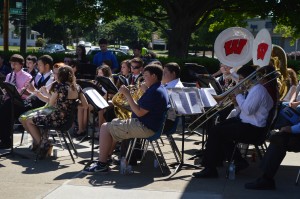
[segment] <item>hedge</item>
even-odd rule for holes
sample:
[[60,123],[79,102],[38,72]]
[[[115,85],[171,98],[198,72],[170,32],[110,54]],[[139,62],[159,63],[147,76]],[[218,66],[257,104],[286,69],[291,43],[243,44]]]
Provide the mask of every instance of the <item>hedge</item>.
[[[196,63],[199,65],[205,66],[208,72],[211,74],[215,72],[219,69],[219,62],[217,59],[213,58],[203,57],[198,57],[192,56],[185,59],[178,58],[160,57],[158,58],[159,60],[163,65],[170,62],[174,62],[178,63],[181,67],[183,72],[181,77],[185,82],[189,78],[183,74],[187,74],[183,71],[186,71],[186,68],[184,66],[185,63]],[[300,73],[300,60],[294,60],[288,59],[288,67],[293,68],[299,75]],[[63,54],[51,54],[52,57],[55,63],[59,62],[63,62],[64,58],[67,55]],[[19,52],[10,51],[6,53],[0,51],[0,53],[4,55],[7,61],[11,55]],[[123,60],[132,58],[129,56],[118,56],[117,58],[119,63]],[[43,53],[35,52],[34,53],[28,52],[24,57],[24,59],[27,55],[32,54],[36,55],[38,57],[42,55],[43,55]],[[92,57],[88,57],[88,58],[92,63]],[[248,64],[252,64],[250,61]]]

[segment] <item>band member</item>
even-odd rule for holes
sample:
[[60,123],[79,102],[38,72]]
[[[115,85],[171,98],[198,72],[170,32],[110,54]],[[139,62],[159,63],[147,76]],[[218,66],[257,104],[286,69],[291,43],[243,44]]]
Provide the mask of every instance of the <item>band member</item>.
[[232,86],[234,86],[234,81],[232,80],[231,71],[229,71],[233,68],[224,64],[220,63],[220,70],[222,74],[221,76],[217,78],[217,80],[221,86],[223,91],[224,92],[230,88]]
[[140,58],[134,58],[130,60],[131,70],[132,73],[131,74],[128,79],[129,83],[129,85],[134,85],[141,82],[143,78],[143,73],[142,75],[143,69],[143,60]]
[[11,66],[10,68],[8,64],[6,64],[4,55],[2,54],[0,54],[0,74],[4,75],[5,76],[9,73],[11,72]]
[[[179,77],[180,77],[180,67],[178,64],[174,62],[169,62],[171,63],[167,63],[164,67],[163,72],[162,84],[163,83],[166,89],[171,88],[180,88],[184,87]],[[164,132],[166,132],[170,130],[174,125],[174,122],[176,118],[176,114],[174,109],[170,108],[168,111],[168,117],[165,124],[164,128]]]
[[121,69],[120,73],[116,76],[115,81],[114,81],[118,89],[121,85],[123,85],[128,86],[129,84],[129,79],[131,72],[130,60],[125,60],[121,62]]
[[300,152],[300,123],[294,125],[282,127],[279,132],[270,137],[270,143],[261,163],[260,167],[263,172],[262,176],[253,182],[248,183],[244,184],[246,189],[261,190],[271,190],[276,189],[275,180],[274,182],[274,177],[279,168],[279,167],[285,156],[287,151]]
[[28,55],[26,58],[26,68],[24,70],[29,73],[30,73],[32,77],[35,77],[36,76],[38,72],[37,67],[37,57],[33,55]]
[[104,173],[109,171],[107,160],[111,155],[114,149],[116,142],[126,139],[135,138],[147,138],[155,134],[153,133],[158,130],[168,105],[168,95],[166,89],[161,84],[163,72],[162,67],[157,65],[149,65],[145,67],[143,75],[144,77],[145,83],[148,88],[140,99],[136,103],[133,99],[127,87],[123,86],[118,91],[125,96],[133,113],[131,119],[121,120],[114,120],[108,123],[105,123],[101,126],[99,139],[100,145],[99,161],[89,167],[84,169],[83,172],[87,174],[92,174],[98,172]]
[[[11,56],[10,61],[12,72],[7,75],[6,78],[5,82],[8,82],[16,86],[17,91],[21,94],[25,88],[26,90],[26,84],[27,86],[32,78],[32,77],[29,73],[25,72],[22,68],[24,64],[24,59],[21,55],[17,54],[15,54]],[[6,98],[2,105],[0,107],[0,122],[1,120],[0,127],[0,148],[7,148],[11,147],[11,133],[10,131],[14,121],[11,121],[11,106],[12,100],[8,98]],[[16,105],[14,107],[14,118],[18,118],[21,113],[24,112],[24,106],[20,107]],[[28,96],[25,94],[21,96],[24,99]]]
[[[51,56],[47,55],[44,55],[38,58],[38,65],[39,73],[35,76],[34,81],[34,85],[28,85],[28,90],[29,92],[33,92],[42,88],[42,87],[46,87],[49,92],[50,86],[54,80],[53,71],[52,73],[53,64],[53,60]],[[44,102],[33,95],[29,98],[25,100],[25,106],[29,109],[37,108],[42,106],[46,104]],[[45,95],[47,94],[42,90],[41,89],[42,94]]]
[[[234,141],[241,142],[254,142],[264,134],[268,116],[270,111],[274,104],[274,102],[267,90],[259,81],[257,84],[251,86],[245,94],[237,92],[235,99],[240,109],[240,113],[238,117],[228,119],[218,124],[214,127],[208,130],[208,136],[202,164],[205,168],[199,172],[193,173],[193,176],[197,178],[213,178],[218,176],[216,166],[222,162],[224,157],[230,160],[234,150]],[[237,149],[233,156],[236,167],[236,171],[239,171],[248,167],[248,164],[246,160],[242,158],[240,153]],[[237,72],[240,80],[244,79],[255,71],[255,68],[251,66],[242,66]],[[253,80],[249,80],[250,85],[254,83]]]

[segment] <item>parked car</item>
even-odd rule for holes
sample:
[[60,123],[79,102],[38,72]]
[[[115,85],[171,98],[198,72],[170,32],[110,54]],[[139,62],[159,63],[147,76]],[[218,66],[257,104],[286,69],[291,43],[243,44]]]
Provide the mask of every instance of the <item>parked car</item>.
[[39,52],[46,53],[65,53],[65,48],[60,44],[48,44],[39,50],[41,51]]
[[85,47],[90,48],[92,47],[92,43],[90,42],[85,42]]
[[129,49],[129,47],[127,46],[120,46],[119,50],[120,48],[120,50],[126,52],[124,53],[128,53]]
[[[124,56],[129,55],[125,52],[117,49],[107,49],[117,56]],[[92,49],[88,51],[87,55],[93,56],[102,50],[100,49]]]

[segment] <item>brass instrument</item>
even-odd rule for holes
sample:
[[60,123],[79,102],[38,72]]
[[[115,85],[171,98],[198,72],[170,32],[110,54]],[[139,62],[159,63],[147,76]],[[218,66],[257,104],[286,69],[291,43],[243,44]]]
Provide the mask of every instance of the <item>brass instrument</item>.
[[[113,105],[115,106],[114,109],[117,118],[122,119],[128,119],[130,118],[132,113],[130,107],[126,98],[124,95],[118,92],[118,93],[113,96],[112,101]],[[137,80],[137,84],[135,85],[131,85],[127,86],[134,101],[136,101],[145,93],[140,89],[140,85],[142,77],[141,77]]]
[[277,80],[279,87],[279,95],[281,101],[284,98],[288,91],[288,82],[287,63],[287,57],[285,52],[281,47],[277,45],[273,45],[271,57],[271,61],[276,70],[279,74],[279,76],[277,79]]
[[[190,132],[194,131],[205,123],[214,116],[220,111],[230,106],[232,103],[231,96],[237,92],[244,91],[248,90],[250,87],[256,84],[261,80],[268,77],[269,81],[264,84],[268,83],[273,80],[277,77],[277,71],[275,70],[271,72],[267,73],[264,69],[265,68],[260,68],[251,74],[246,78],[237,83],[235,86],[223,93],[219,95],[215,96],[213,96],[218,103],[217,105],[209,109],[203,114],[200,116],[188,126],[188,128]],[[276,75],[273,79],[272,75]]]

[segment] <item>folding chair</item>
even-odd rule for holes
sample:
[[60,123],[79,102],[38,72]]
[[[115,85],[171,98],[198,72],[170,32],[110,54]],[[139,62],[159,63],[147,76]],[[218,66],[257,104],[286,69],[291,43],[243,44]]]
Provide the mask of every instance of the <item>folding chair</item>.
[[[75,160],[72,153],[69,145],[71,145],[72,148],[76,156],[78,156],[78,154],[73,142],[69,133],[69,130],[72,126],[74,122],[76,114],[76,112],[79,100],[77,100],[76,103],[74,103],[70,111],[70,116],[65,124],[56,127],[48,126],[44,126],[40,125],[39,128],[40,128],[42,133],[45,133],[45,131],[54,130],[59,134],[61,135],[71,157],[73,161],[74,164],[75,162]],[[38,153],[37,153],[35,161],[39,160],[38,159]],[[69,142],[68,144],[66,137],[68,138]]]
[[296,178],[295,184],[298,185],[298,183],[300,175],[300,170],[299,168],[298,174]]
[[[165,135],[166,135],[170,145],[173,153],[177,162],[179,162],[181,158],[181,154],[172,135],[175,133],[176,133],[177,127],[179,123],[180,119],[180,117],[176,117],[175,121],[171,123],[173,123],[173,124],[171,128],[169,129],[164,128],[163,133]],[[166,123],[168,122],[166,119]],[[166,125],[165,126],[166,128]]]
[[[146,142],[143,155],[141,161],[141,163],[147,151],[149,143],[150,143],[156,159],[160,168],[162,175],[164,175],[164,173],[161,162],[158,157],[158,155],[156,152],[153,142],[155,142],[160,155],[163,161],[163,165],[167,166],[167,164],[164,157],[162,152],[160,148],[157,140],[159,139],[162,134],[164,126],[166,120],[167,112],[165,112],[164,115],[163,119],[162,119],[160,128],[156,131],[154,135],[150,137],[145,139],[146,141]],[[130,162],[131,157],[133,152],[135,148],[136,142],[138,138],[134,138],[133,141],[130,142],[126,156],[127,161]]]

